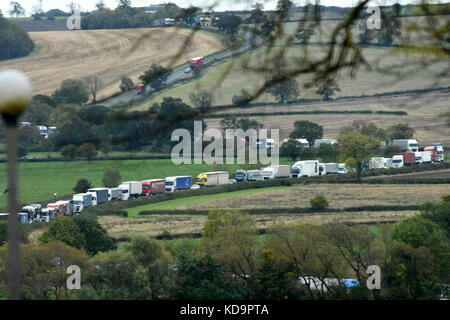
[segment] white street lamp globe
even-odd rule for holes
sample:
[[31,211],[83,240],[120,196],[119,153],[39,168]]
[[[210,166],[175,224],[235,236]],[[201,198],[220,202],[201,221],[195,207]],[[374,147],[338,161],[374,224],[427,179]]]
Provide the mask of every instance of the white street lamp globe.
[[0,72],[0,113],[3,115],[19,115],[24,111],[30,102],[32,97],[32,86],[28,77],[21,72],[16,70],[5,70]]

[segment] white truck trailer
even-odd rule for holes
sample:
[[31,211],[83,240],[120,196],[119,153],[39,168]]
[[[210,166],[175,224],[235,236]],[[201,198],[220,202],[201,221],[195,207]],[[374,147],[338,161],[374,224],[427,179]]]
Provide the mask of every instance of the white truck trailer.
[[418,152],[419,150],[419,145],[417,141],[413,139],[394,139],[393,142],[393,146],[397,146],[402,151]]
[[291,167],[288,165],[273,165],[262,169],[262,176],[264,180],[272,179],[277,178],[290,178],[291,176]]
[[319,161],[317,160],[306,160],[302,161],[299,161],[295,163],[294,163],[293,167],[299,168],[299,172],[298,177],[303,177],[318,176],[319,174]]
[[131,196],[131,198],[135,198],[139,197],[142,191],[142,185],[141,181],[128,181],[120,184],[118,188],[122,189],[122,200],[128,200]]

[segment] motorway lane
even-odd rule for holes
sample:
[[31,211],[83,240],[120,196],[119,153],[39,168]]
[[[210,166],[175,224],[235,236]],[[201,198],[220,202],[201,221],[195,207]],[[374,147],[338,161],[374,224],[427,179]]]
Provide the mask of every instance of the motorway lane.
[[[235,50],[229,50],[213,54],[205,58],[205,66],[213,62],[218,60],[222,60],[230,57],[236,54],[239,54],[251,49],[262,44],[263,40],[260,37],[253,39],[253,34],[250,32],[245,32],[241,31],[238,33],[246,39],[245,44],[239,48]],[[112,107],[119,104],[123,103],[128,102],[139,97],[136,89],[131,91],[98,104],[108,107]],[[190,74],[183,71],[188,67],[187,63],[186,66],[181,66],[177,67],[173,73],[167,78],[166,84],[170,84]],[[146,89],[148,93],[152,93],[154,90],[148,85]]]

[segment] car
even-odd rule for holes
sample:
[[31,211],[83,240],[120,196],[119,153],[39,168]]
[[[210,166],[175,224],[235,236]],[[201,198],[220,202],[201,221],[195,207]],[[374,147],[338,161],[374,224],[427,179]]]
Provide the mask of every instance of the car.
[[184,69],[184,73],[190,73],[191,72],[191,68],[187,67],[189,68]]
[[229,184],[233,184],[237,183],[237,180],[235,179],[229,179]]
[[199,185],[195,184],[191,186],[191,189],[200,189],[201,187]]

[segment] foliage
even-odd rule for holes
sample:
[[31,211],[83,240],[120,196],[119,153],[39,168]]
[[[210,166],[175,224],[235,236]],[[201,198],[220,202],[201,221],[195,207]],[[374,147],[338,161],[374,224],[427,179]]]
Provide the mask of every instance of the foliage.
[[338,84],[333,80],[328,79],[328,80],[322,82],[317,85],[317,89],[316,93],[323,96],[323,100],[327,101],[331,100],[331,98],[336,92],[340,92],[341,90],[338,86]]
[[62,82],[60,89],[56,90],[52,96],[53,99],[59,103],[71,103],[80,105],[87,102],[89,98],[89,93],[85,85],[82,80],[72,79],[67,79]]
[[[67,289],[67,267],[71,265],[76,265],[83,269],[88,257],[84,252],[59,241],[51,241],[53,242],[38,245],[32,244],[21,245],[21,294],[23,298],[31,300],[69,299],[73,295],[73,291]],[[4,274],[8,271],[7,262],[7,245],[0,248],[0,278],[3,278]]]
[[109,140],[105,140],[101,142],[100,147],[100,151],[106,156],[104,157],[108,157],[108,156],[112,150],[111,142]]
[[121,80],[120,89],[123,93],[131,90],[134,86],[134,84],[131,78],[125,76],[121,78]]
[[320,194],[319,194],[314,197],[310,199],[310,204],[312,209],[315,210],[322,210],[330,206],[327,200],[324,195]]
[[69,217],[60,217],[51,221],[49,225],[49,229],[43,233],[39,239],[43,243],[49,243],[53,241],[60,241],[65,243],[70,246],[80,249],[84,247],[86,243],[85,235],[81,231],[79,226],[73,219]]
[[116,168],[107,168],[105,171],[102,181],[104,186],[108,188],[112,188],[116,187],[120,184],[121,180],[121,176],[119,170]]
[[323,136],[323,127],[316,123],[306,120],[302,120],[294,122],[294,130],[290,133],[289,138],[294,139],[304,138],[308,140],[310,146],[313,146],[316,139],[321,139]]
[[338,162],[340,151],[338,144],[335,144],[321,143],[318,149],[318,156],[321,158],[323,162]]
[[147,70],[144,74],[139,77],[139,79],[143,81],[144,85],[150,85],[155,91],[160,90],[164,85],[172,71],[159,65],[153,64],[150,69]]
[[86,193],[88,189],[89,189],[93,187],[90,182],[86,179],[79,179],[77,183],[73,190],[74,190],[75,193]]
[[358,133],[382,140],[382,141],[386,141],[388,140],[388,136],[387,132],[383,129],[382,128],[378,128],[375,124],[362,120],[354,120],[350,126],[345,127],[341,129],[341,134],[354,132]]
[[397,139],[412,139],[415,131],[414,129],[410,127],[408,123],[399,123],[388,128],[388,131],[390,135],[392,140]]
[[205,90],[201,90],[203,91],[196,92],[192,92],[189,96],[192,103],[195,108],[202,109],[207,109],[211,107],[212,103],[212,94]]
[[98,253],[98,252],[102,252],[116,249],[116,246],[114,242],[114,239],[108,236],[107,232],[95,219],[82,216],[78,216],[73,219],[78,226],[80,233],[84,235],[85,241],[83,247],[89,255],[94,255]]
[[242,106],[244,107],[249,105],[249,101],[251,101],[252,97],[250,93],[245,89],[241,89],[240,94],[237,94],[232,97],[232,102],[234,106]]
[[91,143],[84,143],[77,149],[76,154],[79,157],[84,158],[88,161],[90,161],[97,156],[97,153],[95,145]]
[[96,76],[88,76],[84,78],[85,88],[89,91],[93,98],[93,102],[95,105],[96,101],[97,94],[104,86],[103,80],[100,77]]
[[302,144],[296,140],[289,139],[287,142],[283,143],[279,150],[280,154],[280,156],[287,157],[291,158],[294,162],[299,156],[302,148]]
[[356,168],[357,178],[360,179],[363,166],[367,165],[372,157],[377,154],[380,149],[380,142],[378,139],[374,138],[358,133],[345,133],[340,136],[339,141],[342,147],[341,152],[341,160],[345,162],[347,167]]
[[77,148],[75,145],[71,144],[70,144],[68,145],[67,145],[61,149],[61,155],[67,160],[74,160],[74,159],[76,155]]
[[249,215],[243,215],[238,211],[231,211],[213,210],[209,212],[206,224],[204,229],[203,237],[208,238],[213,238],[221,232],[231,229],[234,227],[239,226],[243,227],[252,225],[253,221]]
[[34,50],[35,46],[33,42],[30,38],[27,32],[18,24],[9,22],[8,20],[0,15],[0,30],[3,30],[0,33],[0,61],[3,60],[27,56],[29,54]]
[[292,100],[297,99],[300,94],[297,81],[292,78],[290,78],[280,82],[276,82],[267,89],[267,92],[274,96],[277,100],[279,104],[283,104]]

